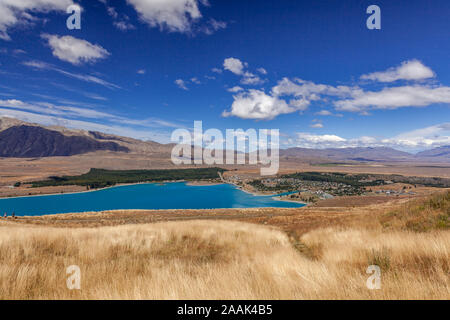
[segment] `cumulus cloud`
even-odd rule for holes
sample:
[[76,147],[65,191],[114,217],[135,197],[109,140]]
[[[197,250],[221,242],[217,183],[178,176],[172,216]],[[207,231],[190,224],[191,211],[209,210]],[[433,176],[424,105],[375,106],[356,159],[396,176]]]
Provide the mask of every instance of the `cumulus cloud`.
[[116,28],[122,31],[132,30],[136,28],[135,26],[127,22],[127,21],[122,20],[120,21],[114,21],[113,24]]
[[305,111],[308,107],[310,105],[310,101],[307,100],[302,98],[303,99],[293,99],[289,101],[289,105],[293,107],[296,111]]
[[264,81],[260,78],[252,73],[249,72],[245,72],[242,79],[241,78],[241,83],[247,85],[255,85],[262,84]]
[[227,91],[235,93],[245,90],[242,87],[238,86],[234,86],[234,87],[227,89]]
[[190,79],[191,82],[195,84],[201,84],[201,82],[198,78],[194,77]]
[[135,29],[135,26],[128,22],[129,18],[128,16],[124,15],[121,17],[114,7],[110,6],[107,5],[107,1],[106,0],[104,1],[100,1],[106,5],[106,9],[108,14],[113,20],[113,25],[118,29],[122,31],[125,31]]
[[318,122],[314,123],[313,123],[309,126],[312,128],[322,128],[324,127],[322,123]]
[[128,3],[133,6],[138,13],[142,21],[143,21],[152,27],[158,27],[162,30],[167,30],[170,32],[179,32],[183,33],[190,32],[192,24],[202,17],[199,7],[199,3],[207,4],[207,1],[189,0],[127,0]]
[[324,116],[328,116],[343,117],[343,115],[338,113],[333,113],[327,110],[322,110],[320,111],[315,113],[315,115]]
[[320,148],[318,147],[325,148],[336,147],[336,145],[346,142],[346,139],[340,137],[336,135],[327,134],[323,135],[316,135],[308,133],[301,132],[297,134],[296,139],[296,143],[298,147],[309,148]]
[[320,99],[319,95],[324,95],[342,97],[350,95],[360,91],[359,87],[337,86],[336,87],[329,85],[321,84],[317,84],[313,82],[304,80],[297,78],[291,80],[287,78],[283,78],[276,86],[271,89],[273,93],[278,96],[291,96],[302,97],[308,100],[318,100]]
[[237,75],[242,75],[244,70],[244,63],[240,60],[236,58],[227,58],[226,60],[225,58],[223,65],[225,70],[227,70]]
[[[293,81],[287,78],[282,79],[277,85],[273,87],[269,95],[259,90],[253,90],[234,96],[234,100],[231,111],[223,114],[231,115],[247,119],[263,119],[270,120],[281,114],[290,113],[298,111],[305,111],[311,103],[311,101],[320,100],[319,94],[343,96],[357,89],[344,86],[335,87],[308,82],[297,78]],[[290,97],[289,103],[284,99]],[[259,111],[263,108],[264,112]]]
[[408,61],[404,61],[400,66],[396,67],[389,68],[388,70],[380,72],[376,72],[360,76],[362,80],[372,80],[382,82],[393,82],[399,80],[421,80],[434,77],[435,75],[433,71],[428,67],[423,64],[418,60],[410,60]]
[[[379,91],[366,91],[359,87],[339,86],[334,86],[322,84],[318,84],[300,79],[293,79],[283,78],[277,85],[272,88],[272,95],[280,98],[293,96],[301,98],[305,104],[309,104],[313,101],[326,101],[327,97],[334,98],[333,104],[337,110],[351,112],[357,112],[363,114],[368,114],[368,110],[375,109],[395,109],[403,107],[425,107],[432,104],[443,103],[450,103],[450,87],[444,86],[435,86],[421,85],[390,87],[386,87]],[[320,111],[317,115],[333,115],[330,111]],[[341,116],[339,113],[334,115]]]
[[68,7],[74,3],[70,0],[19,0],[0,0],[0,39],[7,40],[11,39],[8,33],[9,29],[17,25],[29,24],[37,19],[32,14],[54,11],[62,13],[66,12],[67,7]]
[[61,60],[77,65],[84,63],[93,63],[100,59],[104,59],[111,54],[105,49],[98,45],[91,44],[90,42],[70,36],[62,36],[60,37],[56,35],[43,34],[42,38],[47,40],[49,45],[52,50],[53,55]]
[[317,135],[303,132],[297,133],[293,142],[291,139],[290,143],[298,147],[319,149],[328,148],[380,147],[388,147],[407,150],[417,150],[450,145],[450,123],[444,123],[403,133],[393,137],[387,138],[364,136],[348,139],[333,134]]
[[334,104],[338,110],[354,112],[359,112],[364,111],[369,108],[376,109],[394,109],[402,107],[422,107],[437,103],[450,103],[450,87],[440,86],[442,87],[416,86],[403,86],[399,87],[393,87],[385,88],[380,91],[375,92],[371,91],[361,91],[353,93],[353,98],[335,101]]
[[245,119],[268,120],[272,119],[281,114],[290,113],[295,111],[295,108],[291,107],[284,101],[272,96],[268,95],[262,91],[252,89],[247,92],[241,92],[234,96],[234,101],[229,112],[224,111],[222,115],[226,117],[231,116],[239,117]]
[[327,110],[321,110],[321,111],[314,113],[317,115],[325,116],[329,116],[333,115],[333,113]]
[[[402,86],[387,86],[378,91],[372,91],[366,90],[359,86],[331,85],[316,83],[298,78],[283,78],[265,95],[288,107],[284,108],[273,108],[281,111],[267,113],[267,119],[272,119],[280,114],[306,110],[313,102],[333,104],[336,110],[351,112],[356,112],[362,115],[369,115],[369,110],[380,109],[395,109],[405,107],[425,107],[433,104],[444,103],[450,103],[450,87],[433,85],[421,84]],[[373,79],[387,80],[396,78],[409,79],[419,79],[435,75],[433,72],[416,60],[412,60],[404,63],[400,67],[391,69],[384,75],[374,74]],[[241,83],[246,84],[258,84],[262,81],[251,73],[245,70],[247,64],[235,58],[227,58],[224,63],[224,68],[238,75],[242,76]],[[333,113],[327,110],[316,111],[316,115],[342,117],[341,113]],[[248,113],[233,110],[230,114],[247,118]],[[248,102],[248,97],[259,96],[254,94],[234,96],[234,101],[239,100],[244,96]],[[252,108],[243,108],[251,113]],[[258,113],[258,119],[262,115]]]
[[175,79],[175,84],[180,88],[184,90],[189,90],[186,85],[186,82],[185,81],[181,79],[177,79],[176,81]]
[[261,78],[254,74],[248,71],[245,71],[245,68],[249,65],[245,62],[242,62],[242,61],[236,58],[229,58],[225,59],[223,65],[224,69],[229,71],[236,75],[242,76],[241,83],[245,85],[256,85],[261,84],[264,82]]

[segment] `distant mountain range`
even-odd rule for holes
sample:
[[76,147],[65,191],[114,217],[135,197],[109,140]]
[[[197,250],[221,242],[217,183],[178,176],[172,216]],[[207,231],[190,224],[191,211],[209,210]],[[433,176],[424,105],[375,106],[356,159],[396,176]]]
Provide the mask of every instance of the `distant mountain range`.
[[386,147],[368,147],[346,148],[311,149],[303,148],[291,148],[283,150],[280,150],[280,158],[287,160],[291,158],[309,160],[338,161],[365,162],[394,162],[398,161],[413,162],[435,162],[450,163],[450,146],[445,146],[413,154]]
[[450,146],[442,146],[444,147],[440,147],[433,149],[417,153],[415,156],[421,158],[443,158],[450,159]]
[[[69,129],[62,127],[46,127],[9,118],[0,118],[0,157],[16,157],[27,158],[61,156],[69,156],[91,152],[103,151],[133,153],[153,155],[169,159],[173,144],[161,144],[150,141],[143,141],[99,132]],[[281,160],[309,162],[393,162],[401,161],[408,162],[417,162],[450,163],[450,146],[445,146],[413,154],[385,147],[332,148],[324,149],[291,148],[279,150]]]
[[288,160],[292,158],[308,160],[338,161],[375,162],[393,162],[398,161],[421,162],[439,162],[446,163],[450,162],[450,146],[445,146],[413,154],[386,147],[373,147],[341,148],[316,149],[296,148],[291,148],[279,151],[282,159]]
[[280,156],[286,158],[292,157],[297,158],[304,158],[343,161],[356,161],[360,162],[373,161],[390,161],[409,160],[415,156],[409,153],[396,150],[391,148],[383,147],[371,148],[373,147],[358,147],[356,148],[338,148],[318,149],[296,148],[291,148],[283,150],[280,150]]

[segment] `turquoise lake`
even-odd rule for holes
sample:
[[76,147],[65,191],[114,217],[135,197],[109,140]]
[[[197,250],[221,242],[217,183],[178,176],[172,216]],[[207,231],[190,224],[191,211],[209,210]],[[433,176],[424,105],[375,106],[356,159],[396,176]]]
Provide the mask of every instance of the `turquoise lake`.
[[126,209],[206,209],[229,208],[248,208],[267,207],[290,208],[301,207],[305,204],[276,200],[271,196],[256,196],[240,190],[232,185],[224,184],[205,186],[191,186],[183,182],[161,184],[152,183],[121,186],[95,191],[80,193],[25,197],[0,199],[0,213],[7,212],[9,217],[13,211],[18,216],[28,215],[28,216],[49,214]]

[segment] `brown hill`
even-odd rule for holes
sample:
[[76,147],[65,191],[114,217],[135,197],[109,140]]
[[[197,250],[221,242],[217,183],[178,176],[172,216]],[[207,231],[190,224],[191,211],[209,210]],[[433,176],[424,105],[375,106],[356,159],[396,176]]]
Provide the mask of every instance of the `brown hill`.
[[7,157],[26,158],[35,157],[68,156],[103,150],[122,152],[128,152],[130,149],[113,142],[101,142],[91,138],[83,136],[67,136],[59,132],[36,126],[20,125],[11,127],[0,132],[0,157]]

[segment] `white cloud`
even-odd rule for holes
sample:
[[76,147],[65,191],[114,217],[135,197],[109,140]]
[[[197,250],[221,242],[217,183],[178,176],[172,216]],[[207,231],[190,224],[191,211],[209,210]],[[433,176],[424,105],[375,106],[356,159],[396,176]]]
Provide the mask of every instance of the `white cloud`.
[[265,75],[267,74],[267,71],[263,68],[258,68],[257,71],[262,74]]
[[107,7],[107,8],[108,16],[109,14],[112,18],[116,19],[118,18],[118,14],[114,7]]
[[398,135],[390,138],[379,138],[367,136],[363,136],[350,139],[346,139],[336,135],[330,134],[320,135],[316,135],[308,133],[297,133],[295,141],[290,140],[289,144],[293,144],[298,147],[319,149],[328,148],[343,148],[366,147],[388,147],[405,150],[416,150],[427,149],[450,145],[450,122],[440,124],[407,132]]
[[[179,128],[184,126],[175,123],[156,118],[138,119],[132,119],[93,109],[94,108],[85,108],[63,105],[58,105],[46,102],[26,102],[16,99],[0,100],[0,117],[5,116],[14,117],[26,121],[39,123],[47,125],[51,124],[55,124],[73,128],[98,131],[117,134],[142,139],[152,139],[152,137],[145,135],[149,133],[145,128]],[[81,120],[79,118],[105,122],[111,124],[100,124]],[[159,136],[158,132],[152,132],[152,136]],[[144,130],[136,130],[136,127],[142,127]]]
[[180,88],[184,90],[188,90],[188,89],[184,80],[180,79],[176,79],[178,80],[175,80],[175,84]]
[[307,100],[302,98],[303,99],[293,99],[289,101],[289,105],[293,107],[296,111],[305,111],[308,107],[310,105],[310,101]]
[[437,103],[450,103],[450,87],[408,86],[403,86],[399,87],[389,87],[377,92],[367,91],[368,92],[360,91],[354,94],[352,99],[341,100],[333,102],[338,110],[354,112],[360,112],[370,108],[377,109],[394,109],[402,107],[422,107]]
[[221,74],[222,72],[222,70],[218,68],[212,68],[211,71],[215,73]]
[[113,25],[118,29],[122,31],[132,30],[137,28],[135,26],[128,22],[129,18],[129,17],[123,14],[121,18],[119,14],[114,7],[108,5],[106,0],[99,0],[104,4],[105,4],[108,15],[113,19]]
[[97,111],[92,109],[75,107],[71,106],[56,105],[51,103],[45,102],[40,102],[30,103],[15,99],[9,99],[7,100],[0,100],[0,106],[6,108],[11,108],[34,112],[44,114],[56,116],[79,117],[85,118],[100,119],[120,119],[114,116],[107,113]]
[[[306,110],[311,103],[311,101],[320,100],[321,98],[319,94],[339,96],[345,96],[355,91],[359,91],[358,88],[354,88],[343,86],[334,87],[320,84],[316,84],[299,79],[291,80],[285,78],[272,88],[271,95],[267,95],[262,91],[254,90],[234,96],[234,101],[231,112],[225,112],[224,115],[231,115],[247,119],[272,119],[281,114],[289,113]],[[244,65],[243,63],[234,61],[231,57],[227,67],[234,73],[243,75],[242,83],[249,83],[243,80],[255,76],[247,72],[242,72]],[[290,97],[295,97],[287,103],[282,97]],[[261,82],[260,78],[256,78],[255,83]]]
[[324,127],[322,123],[317,122],[312,124],[309,126],[312,128],[322,128]]
[[46,39],[52,50],[53,55],[61,60],[77,65],[85,62],[90,63],[96,62],[97,60],[105,58],[111,54],[105,49],[98,45],[91,44],[90,42],[70,36],[62,36],[60,37],[56,35],[43,34],[42,38]]
[[35,69],[42,70],[49,70],[57,72],[66,76],[86,82],[98,84],[106,87],[110,89],[120,89],[121,87],[102,79],[95,76],[68,72],[62,69],[58,68],[51,64],[46,63],[41,61],[27,61],[22,64]]
[[237,75],[242,76],[241,83],[245,85],[256,85],[261,84],[264,82],[261,78],[254,74],[248,71],[245,71],[245,69],[248,65],[248,64],[236,58],[229,58],[225,59],[223,65],[225,70],[227,70]]
[[427,148],[443,146],[450,145],[450,122],[440,124],[419,129],[403,133],[396,136],[392,138],[382,140],[382,142],[387,143],[395,147],[396,146],[414,148]]
[[400,66],[391,68],[385,71],[372,73],[360,76],[362,80],[373,80],[381,82],[393,82],[399,80],[420,80],[434,77],[435,75],[433,71],[429,68],[424,65],[418,60],[411,60],[407,61],[404,61]]
[[252,89],[247,92],[241,92],[234,96],[234,101],[231,107],[231,112],[224,111],[222,115],[225,116],[234,116],[246,119],[270,120],[281,114],[290,113],[295,111],[295,108],[290,107],[285,101],[266,94],[262,91]]
[[137,28],[133,25],[127,22],[122,20],[123,21],[114,21],[113,24],[115,27],[122,31],[124,31],[136,29]]
[[[362,115],[369,115],[369,111],[373,109],[394,109],[404,107],[423,107],[439,103],[450,103],[450,87],[442,86],[419,84],[411,86],[383,87],[380,91],[367,91],[358,86],[349,86],[341,85],[335,86],[315,83],[297,78],[292,79],[284,78],[271,88],[270,94],[264,94],[289,106],[281,112],[267,113],[267,119],[271,119],[278,114],[305,110],[314,102],[333,104],[336,110],[351,112],[357,112]],[[395,70],[389,72],[389,78],[417,79],[435,74],[416,60],[411,60]],[[245,70],[247,64],[235,58],[227,58],[224,63],[225,70],[229,70],[235,74],[242,76],[241,83],[246,84],[259,84],[265,81]],[[327,110],[317,111],[316,115],[342,117],[342,114],[336,113]],[[232,111],[231,114],[239,116],[240,112]],[[242,100],[240,95],[234,99]],[[385,74],[383,80],[388,80]],[[242,116],[247,117],[245,111]]]
[[146,70],[144,69],[139,69],[137,72],[137,73],[142,75],[145,74],[146,74]]
[[245,90],[241,87],[239,86],[235,86],[226,90],[233,93],[235,93]]
[[208,3],[205,1],[189,0],[127,0],[128,3],[133,6],[138,13],[142,21],[143,21],[152,27],[158,27],[162,30],[167,30],[170,32],[179,32],[183,33],[191,31],[191,27],[194,22],[202,17],[199,7],[199,3],[206,4]]
[[32,14],[39,13],[43,13],[53,11],[65,13],[67,8],[74,3],[70,0],[0,0],[0,39],[7,40],[11,40],[7,30],[19,24],[29,24],[37,19]]
[[[334,87],[332,86],[317,84],[299,79],[292,80],[285,78],[277,83],[277,85],[272,88],[271,95],[267,95],[263,91],[255,90],[251,90],[247,93],[242,93],[238,95],[234,96],[234,101],[231,112],[225,112],[226,115],[232,115],[247,119],[265,119],[270,120],[281,114],[289,113],[306,110],[311,103],[313,101],[322,99],[320,95],[341,96],[347,96],[353,92],[360,92],[359,88],[343,86]],[[287,103],[282,97],[294,97]],[[264,106],[264,112],[259,112],[260,106]],[[238,67],[235,71],[240,71]]]
[[324,134],[326,135],[317,135],[306,133],[300,132],[302,133],[297,133],[296,139],[296,143],[298,147],[309,148],[325,148],[336,147],[336,145],[340,144],[347,141],[347,140],[336,135]]
[[43,125],[52,126],[50,125],[62,126],[73,129],[92,131],[96,131],[123,136],[131,137],[136,139],[156,141],[162,143],[170,143],[170,132],[164,133],[159,130],[151,131],[144,128],[141,130],[137,130],[134,126],[128,127],[126,126],[102,124],[94,122],[79,120],[69,119],[56,116],[43,115],[24,111],[6,109],[0,108],[0,117],[10,117],[32,123],[38,123]]
[[201,84],[200,80],[197,79],[199,78],[194,77],[190,79],[191,82],[195,84]]
[[106,101],[108,100],[107,98],[97,94],[94,94],[86,92],[82,92],[83,95],[89,98],[96,100],[102,101]]
[[242,79],[241,78],[241,83],[247,85],[255,85],[262,84],[264,81],[257,76],[252,73],[248,72],[245,72]]
[[206,24],[198,30],[208,35],[210,35],[219,30],[224,29],[227,27],[227,23],[222,21],[218,21],[214,19],[211,18]]
[[306,81],[298,78],[291,80],[287,78],[283,78],[276,86],[272,88],[273,94],[279,96],[291,96],[302,97],[308,100],[320,100],[319,94],[324,95],[342,97],[350,95],[360,91],[359,87],[337,86],[336,87],[322,84],[316,84],[310,81]]
[[244,70],[244,64],[241,60],[234,58],[227,58],[226,60],[225,58],[223,65],[225,70],[227,70],[237,75],[242,75]]
[[314,113],[317,115],[326,116],[330,116],[334,114],[327,110],[321,110],[321,111]]

